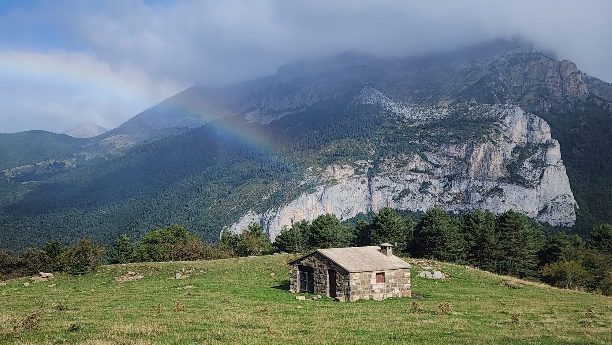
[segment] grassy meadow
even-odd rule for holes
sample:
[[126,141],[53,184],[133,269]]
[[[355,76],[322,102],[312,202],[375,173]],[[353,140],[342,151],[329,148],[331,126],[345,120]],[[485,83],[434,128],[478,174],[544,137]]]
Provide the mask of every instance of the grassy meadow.
[[[263,257],[191,262],[151,263],[103,266],[96,272],[81,276],[57,275],[49,281],[33,283],[27,278],[0,283],[0,343],[7,344],[362,344],[612,344],[612,298],[603,296],[562,290],[450,264],[413,261],[412,299],[391,299],[383,301],[361,301],[354,303],[340,303],[327,299],[299,301],[288,290],[288,255],[274,255]],[[450,275],[450,279],[434,280],[417,277],[419,266],[433,265]],[[120,282],[115,280],[129,272],[144,276],[140,280]],[[179,271],[184,279],[174,279]]]

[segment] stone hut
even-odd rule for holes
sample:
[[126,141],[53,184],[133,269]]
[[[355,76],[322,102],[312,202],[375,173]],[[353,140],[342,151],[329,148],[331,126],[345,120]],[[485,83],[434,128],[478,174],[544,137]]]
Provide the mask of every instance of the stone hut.
[[411,297],[410,265],[392,254],[392,245],[385,243],[378,246],[320,249],[290,262],[290,291],[294,293],[309,293],[325,295],[332,298],[337,298],[342,301],[356,301],[360,299],[369,299],[380,300],[391,297]]

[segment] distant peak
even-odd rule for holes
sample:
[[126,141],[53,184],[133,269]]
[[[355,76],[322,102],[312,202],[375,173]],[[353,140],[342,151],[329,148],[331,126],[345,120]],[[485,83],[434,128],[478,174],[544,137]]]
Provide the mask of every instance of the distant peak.
[[87,123],[78,126],[62,133],[70,136],[76,138],[89,138],[97,136],[102,134],[108,131],[108,129],[102,127],[96,124],[91,123]]

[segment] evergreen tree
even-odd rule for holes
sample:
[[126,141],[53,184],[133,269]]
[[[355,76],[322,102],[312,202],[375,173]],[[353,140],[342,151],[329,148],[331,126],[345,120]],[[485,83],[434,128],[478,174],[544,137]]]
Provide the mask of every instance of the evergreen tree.
[[260,255],[269,253],[273,250],[271,244],[262,227],[256,223],[251,223],[246,230],[239,234],[239,240],[236,247],[236,254],[239,256],[243,256]]
[[308,229],[310,225],[307,221],[303,220],[302,221],[294,223],[291,228],[283,227],[279,235],[275,239],[275,245],[278,250],[283,252],[294,253],[300,253],[305,252],[308,248],[307,243]]
[[43,245],[42,250],[44,250],[51,260],[53,264],[53,270],[58,270],[62,267],[60,267],[59,258],[60,255],[65,249],[60,242],[56,240],[52,240]]
[[370,238],[371,225],[363,219],[358,219],[355,225],[353,233],[354,243],[355,246],[368,246],[372,244],[371,237]]
[[608,224],[603,224],[594,228],[589,235],[586,242],[588,248],[596,250],[602,253],[612,255],[612,225]]
[[350,236],[347,230],[336,217],[335,215],[327,213],[316,218],[311,225],[308,243],[311,248],[322,248],[343,247],[347,245],[351,242]]
[[585,246],[581,238],[577,235],[569,235],[566,233],[562,232],[546,241],[542,249],[539,254],[540,262],[542,266],[548,263],[551,263],[559,261],[568,261],[580,259],[583,257]]
[[372,223],[370,229],[370,239],[372,244],[378,245],[386,242],[394,245],[399,252],[404,252],[407,248],[408,243],[410,240],[412,229],[412,222],[410,218],[404,220],[393,208],[382,208],[378,213],[373,216]]
[[480,268],[484,270],[495,271],[499,254],[499,246],[495,226],[495,216],[487,210],[477,210],[463,214],[461,220],[460,228],[463,238],[464,248],[461,259],[469,264]]
[[227,229],[224,229],[221,234],[218,246],[219,249],[227,252],[234,253],[231,255],[236,255],[236,250],[240,239],[239,235],[234,233]]
[[122,234],[116,238],[111,246],[108,251],[107,257],[108,263],[113,264],[123,264],[131,262],[133,258],[134,252],[134,245],[126,234]]
[[538,257],[537,255],[543,244],[543,235],[541,229],[532,227],[531,223],[528,217],[511,209],[501,214],[496,217],[496,229],[499,237],[500,251],[500,256],[498,262],[497,273],[515,276],[522,278],[537,277]]
[[458,223],[445,211],[439,207],[435,207],[426,211],[414,231],[414,238],[413,255],[417,257],[434,258],[440,260],[452,262],[460,259],[463,252],[463,245]]

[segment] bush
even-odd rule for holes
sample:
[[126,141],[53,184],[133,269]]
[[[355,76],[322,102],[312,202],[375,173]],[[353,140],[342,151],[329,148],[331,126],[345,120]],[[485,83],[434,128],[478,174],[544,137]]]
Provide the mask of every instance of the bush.
[[196,236],[189,233],[183,226],[173,225],[164,228],[152,230],[143,237],[140,244],[137,248],[135,254],[135,260],[140,262],[163,261],[175,261],[196,260],[202,257],[203,245],[200,239]]
[[61,253],[59,257],[59,261],[63,271],[74,275],[84,274],[90,271],[95,271],[100,263],[104,250],[102,245],[94,243],[89,239],[82,239],[73,246]]

